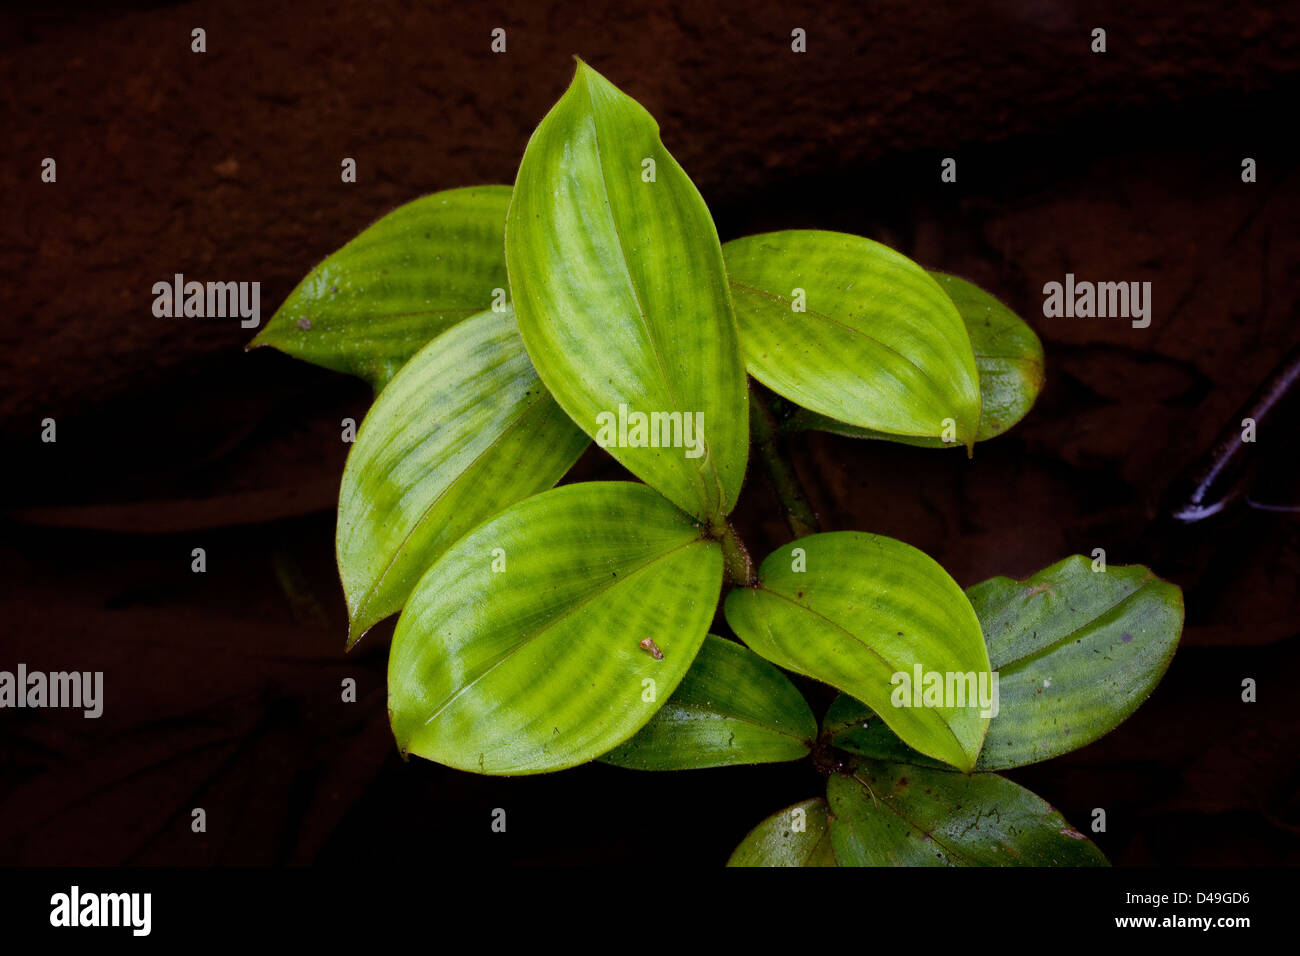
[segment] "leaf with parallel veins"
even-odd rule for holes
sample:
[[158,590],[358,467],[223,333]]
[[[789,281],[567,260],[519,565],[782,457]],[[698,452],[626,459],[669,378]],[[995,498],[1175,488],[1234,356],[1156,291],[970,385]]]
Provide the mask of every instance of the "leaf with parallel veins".
[[816,797],[787,808],[767,818],[748,834],[732,854],[727,863],[727,867],[833,867],[838,865],[831,844],[827,801]]
[[980,418],[980,381],[968,331],[952,300],[923,268],[895,251],[863,237],[827,231],[791,230],[735,239],[723,247],[743,349],[750,374],[778,394],[800,406],[834,420],[904,438],[942,439],[948,431],[957,443],[972,446]]
[[327,368],[361,377],[381,391],[397,370],[436,335],[504,299],[508,286],[504,254],[504,224],[512,188],[492,185],[447,190],[417,199],[389,212],[319,264],[298,285],[248,347],[272,346],[295,357]]
[[[714,526],[736,505],[748,453],[747,389],[720,247],[712,219],[698,191],[660,141],[657,124],[642,107],[581,61],[572,85],[534,132],[520,166],[506,227],[506,252],[512,295],[524,341],[541,378],[572,419],[626,467],[687,512]],[[636,415],[661,415],[656,432],[622,431],[622,421]],[[687,440],[686,426],[702,428],[702,444]],[[608,430],[612,417],[618,420],[618,435]]]
[[[1022,419],[1032,406],[1042,388],[1044,377],[1044,362],[1041,342],[1031,328],[997,299],[966,280],[937,272],[930,272],[954,303],[967,328],[978,369],[982,405],[975,441],[981,442],[1001,435]],[[785,426],[791,430],[815,429],[851,437],[881,439],[922,447],[957,447],[959,443],[932,437],[903,436],[857,427],[805,409],[797,409]]]
[[[518,502],[452,544],[419,581],[398,622],[389,658],[389,702],[393,731],[400,749],[455,768],[488,774],[528,774],[562,769],[590,761],[624,742],[644,726],[672,695],[696,657],[716,608],[722,577],[721,546],[655,491],[641,484],[609,482],[566,485]],[[641,645],[658,647],[657,657]]]
[[833,774],[828,782],[827,795],[831,811],[829,830],[835,858],[844,866],[1107,866],[1106,858],[1092,842],[1065,821],[1060,813],[1033,793],[993,773],[966,775],[915,766],[865,761],[849,776]]
[[761,564],[757,586],[732,590],[725,601],[726,619],[736,633],[751,649],[779,666],[818,679],[873,704],[893,730],[920,751],[968,772],[973,768],[989,723],[976,702],[949,700],[915,707],[909,694],[906,707],[892,705],[900,673],[912,678],[918,665],[924,674],[968,674],[974,682],[990,680],[988,657],[975,612],[959,587],[935,561],[913,547],[886,537],[855,532],[835,532],[804,537],[774,552]]
[[740,644],[710,635],[674,695],[638,734],[602,758],[603,762],[639,770],[675,770],[796,760],[807,755],[818,730],[816,720],[798,689],[776,668]]
[[351,644],[376,622],[399,610],[432,561],[464,533],[511,504],[554,485],[579,457],[589,442],[552,399],[533,370],[508,307],[499,313],[488,310],[455,326],[428,344],[398,372],[364,418],[345,467],[339,498],[336,544],[338,565],[349,610]]
[[[996,576],[965,591],[980,619],[992,667],[998,674],[999,704],[975,768],[981,770],[1007,769],[1045,760],[1085,746],[1113,730],[1136,710],[1161,680],[1177,647],[1183,620],[1182,591],[1141,566],[1111,566],[1096,572],[1088,559],[1076,554],[1022,581]],[[842,694],[827,712],[825,727],[838,747],[874,758],[927,764],[931,761],[905,745],[867,706]]]

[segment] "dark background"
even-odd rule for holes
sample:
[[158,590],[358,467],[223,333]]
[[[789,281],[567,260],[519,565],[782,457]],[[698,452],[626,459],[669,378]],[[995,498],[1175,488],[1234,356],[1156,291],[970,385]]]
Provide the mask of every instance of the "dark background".
[[[151,284],[173,276],[262,282],[263,322],[312,265],[391,207],[434,189],[511,180],[529,133],[570,81],[575,52],[647,107],[713,210],[723,240],[765,229],[817,226],[865,234],[986,287],[1027,319],[1045,340],[1048,386],[1027,421],[974,456],[811,434],[791,447],[825,527],[895,535],[931,553],[965,586],[999,572],[1022,577],[1068,554],[1104,547],[1112,564],[1143,562],[1184,587],[1189,612],[1183,642],[1163,685],[1122,728],[1081,752],[1011,773],[1082,827],[1103,806],[1110,829],[1095,838],[1116,864],[1289,864],[1300,860],[1297,620],[1298,537],[1294,514],[1243,509],[1183,530],[1154,521],[1162,495],[1297,341],[1300,200],[1294,147],[1300,6],[1187,2],[808,3],[454,3],[53,3],[1,21],[4,224],[0,234],[0,491],[0,669],[105,670],[105,714],[98,721],[59,711],[0,712],[0,863],[558,862],[719,865],[754,823],[822,786],[804,764],[651,775],[598,766],[536,778],[491,780],[397,757],[384,714],[387,624],[345,656],[346,614],[333,562],[333,504],[345,456],[339,420],[364,415],[367,386],[266,350],[245,354],[238,321],[153,318]],[[1041,287],[1070,271],[1082,279],[1152,281],[1155,317],[1147,330],[1118,319],[1043,319]],[[1260,430],[1255,494],[1294,504],[1293,417]],[[752,468],[737,523],[757,556],[789,538],[764,479]],[[617,466],[593,448],[574,476],[618,477]],[[958,158],[958,183],[939,183],[941,157]],[[339,183],[342,157],[358,159],[359,183]],[[508,810],[508,834],[488,831],[492,807]],[[58,184],[39,182],[43,157],[58,159]],[[190,833],[190,808],[207,809],[208,833]],[[1240,702],[1242,678],[1259,680],[1259,703]],[[342,678],[358,680],[360,702],[340,703]],[[509,52],[491,55],[489,33],[506,27]],[[808,54],[789,52],[791,28],[807,30]],[[207,549],[208,573],[190,573],[191,548]],[[193,27],[207,29],[207,54],[189,52]],[[1241,183],[1244,156],[1258,159],[1258,183]],[[42,418],[57,419],[58,443],[40,442]],[[1108,30],[1108,53],[1088,51],[1096,26]]]

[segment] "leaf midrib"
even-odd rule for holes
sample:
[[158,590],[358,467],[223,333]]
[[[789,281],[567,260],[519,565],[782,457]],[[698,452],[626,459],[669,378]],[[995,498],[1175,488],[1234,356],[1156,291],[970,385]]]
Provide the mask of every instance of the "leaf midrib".
[[[862,638],[837,622],[808,606],[798,602],[788,596],[759,584],[756,589],[776,596],[824,621],[849,636],[860,644],[886,666],[897,672],[899,666],[889,661]],[[932,713],[957,744],[958,751],[965,757],[966,748],[947,720],[931,708],[922,708],[927,712]],[[883,716],[878,714],[884,722],[888,725]],[[983,739],[981,739],[980,750],[982,750]],[[987,725],[985,726],[985,737],[987,734]],[[981,643],[983,643],[983,637],[981,632]]]
[[[977,866],[975,859],[964,852],[956,850],[934,836],[929,830],[925,829],[891,804],[895,796],[891,795],[877,799],[873,798],[874,805],[883,805],[893,813],[906,824],[939,847],[951,858],[959,861],[966,866]],[[869,786],[855,773],[851,778],[871,794]]]
[[[635,302],[661,381],[676,411],[683,415],[689,414],[677,394],[666,372],[657,341],[649,324],[639,291],[631,274],[621,230],[609,199],[610,188],[603,161],[600,132],[595,120],[596,111],[589,78],[583,77],[583,84],[589,108],[589,120],[595,147],[595,157],[605,195],[605,203],[618,248],[620,261]],[[700,461],[712,472],[719,508],[723,507],[726,499],[721,486],[721,479],[713,456],[708,434],[701,436],[704,453]],[[708,499],[706,482],[701,468],[690,467],[689,471],[695,476],[700,485],[702,505],[707,515],[712,510]]]
[[624,585],[636,575],[664,559],[696,544],[707,543],[703,538],[695,537],[683,543],[658,554],[624,574],[621,579],[597,589],[534,631],[523,636],[519,641],[479,674],[452,694],[421,724],[422,728],[428,726],[458,699],[480,681],[484,679],[523,648],[549,630],[595,600]]
[[1141,583],[1131,592],[1109,606],[1062,637],[1044,646],[1008,663],[999,665],[997,671],[1010,670],[1019,666],[1039,659],[1055,650],[1086,629],[1093,626],[1126,603],[1151,587],[1150,583]]
[[[519,428],[550,396],[543,386],[535,399],[524,404],[510,424],[488,445],[481,450],[438,494],[423,510],[385,565],[380,574],[366,591],[358,603],[358,616],[379,591],[387,577],[417,532],[422,528],[429,516],[450,492],[461,485],[482,459],[499,446],[508,436]],[[541,385],[540,379],[536,379],[536,384]]]
[[[938,397],[941,390],[941,383],[908,356],[863,330],[854,327],[816,309],[805,308],[806,314],[814,317],[858,335],[900,358],[917,370],[935,394],[931,397]],[[791,301],[780,295],[728,276],[729,283],[742,291],[785,305]],[[907,391],[910,391],[908,385],[891,370],[887,370],[889,375]]]

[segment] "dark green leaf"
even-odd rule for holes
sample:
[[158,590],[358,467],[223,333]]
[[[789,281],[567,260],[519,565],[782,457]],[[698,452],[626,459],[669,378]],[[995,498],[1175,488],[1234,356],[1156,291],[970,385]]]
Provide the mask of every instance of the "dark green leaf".
[[778,669],[738,644],[710,635],[676,692],[638,734],[601,759],[619,766],[647,770],[674,770],[795,760],[807,755],[817,732],[816,720],[801,694]]
[[1066,822],[1059,812],[1029,791],[995,774],[962,775],[930,768],[866,761],[851,776],[833,775],[828,782],[828,798],[831,810],[830,833],[835,858],[844,866],[1106,866],[1106,859],[1093,843]]
[[733,853],[727,863],[728,867],[808,867],[837,866],[830,842],[827,802],[819,797],[796,804],[769,817],[750,832]]
[[[999,676],[999,714],[993,718],[976,767],[981,770],[1007,769],[1052,758],[1097,740],[1128,718],[1159,683],[1176,649],[1184,617],[1181,590],[1141,566],[1113,566],[1094,572],[1092,562],[1076,554],[1021,582],[999,576],[972,587],[966,592],[980,618],[992,666]],[[875,758],[929,763],[901,742],[865,705],[843,696],[834,702],[825,721],[839,747]]]

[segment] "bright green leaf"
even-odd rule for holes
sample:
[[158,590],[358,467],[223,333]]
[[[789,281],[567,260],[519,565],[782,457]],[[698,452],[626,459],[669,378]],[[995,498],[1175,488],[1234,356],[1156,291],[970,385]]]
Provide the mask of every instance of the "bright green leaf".
[[[773,552],[762,564],[757,587],[733,589],[725,604],[727,622],[752,650],[783,668],[821,680],[871,704],[897,734],[920,751],[968,772],[973,767],[989,723],[977,704],[948,697],[917,702],[895,675],[904,674],[911,685],[920,666],[923,682],[936,673],[945,686],[960,674],[976,685],[989,680],[989,661],[975,612],[959,587],[937,563],[916,548],[886,537],[856,532],[838,532],[808,536]],[[896,692],[905,705],[892,705]]]
[[[950,297],[966,325],[978,368],[982,405],[976,441],[984,441],[1004,433],[1024,417],[1038,396],[1044,381],[1044,363],[1041,342],[1030,327],[994,297],[964,279],[932,271],[932,276]],[[957,443],[931,437],[904,437],[857,427],[801,408],[791,418],[787,426],[793,430],[816,429],[852,437],[882,439],[924,447],[957,447]]]
[[798,405],[835,420],[897,436],[943,438],[946,434],[968,447],[975,439],[981,408],[979,376],[968,330],[951,299],[925,270],[902,255],[869,239],[835,232],[792,230],[747,237],[727,243],[723,249],[746,361],[751,374],[769,388]]
[[504,257],[504,224],[511,193],[509,186],[479,186],[442,191],[408,203],[387,214],[317,266],[289,296],[249,347],[268,345],[311,363],[367,379],[379,391],[409,358],[442,331],[504,299],[508,288]]
[[819,797],[796,804],[769,817],[748,834],[732,854],[727,863],[728,867],[809,867],[838,866],[831,847],[827,802]]
[[[657,124],[643,108],[581,62],[572,85],[535,131],[522,160],[507,223],[506,250],[512,293],[526,347],[544,383],[576,423],[629,469],[690,514],[713,523],[734,506],[744,474],[748,449],[747,390],[718,239],[708,210],[693,184],[660,142]],[[638,434],[635,416],[662,415],[650,422]],[[631,447],[641,440],[659,447]]]
[[722,576],[721,547],[655,491],[641,484],[612,482],[566,485],[516,503],[453,544],[419,581],[398,622],[390,655],[388,679],[391,724],[400,749],[455,768],[489,774],[527,774],[573,767],[605,753],[635,734],[670,697],[699,651],[716,607]]
[[844,866],[1106,866],[1106,858],[1094,844],[1066,822],[1058,811],[1029,791],[995,774],[962,775],[929,768],[865,761],[849,776],[833,775],[828,782],[828,799],[831,807],[830,834],[835,858]]
[[469,529],[513,503],[552,486],[571,467],[588,442],[554,401],[533,371],[508,306],[504,313],[486,311],[451,328],[421,350],[391,381],[364,419],[347,462],[340,491],[337,530],[338,564],[350,613],[352,642],[379,620],[401,609],[412,589],[434,559]]
[[[999,676],[999,712],[993,719],[976,767],[981,770],[1006,769],[1053,758],[1097,740],[1127,719],[1158,685],[1175,652],[1184,618],[1180,588],[1158,578],[1144,566],[1111,566],[1094,572],[1091,560],[1076,554],[1023,581],[998,576],[969,588],[966,592],[980,618],[992,666]],[[860,703],[840,697],[827,714],[827,724],[845,725],[835,736],[836,746],[873,757],[906,761],[918,757]]]
[[818,726],[807,703],[794,685],[776,668],[739,644],[710,635],[676,692],[639,733],[603,758],[605,762],[629,768],[648,770],[674,770],[796,760],[808,754]]

